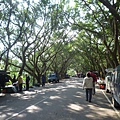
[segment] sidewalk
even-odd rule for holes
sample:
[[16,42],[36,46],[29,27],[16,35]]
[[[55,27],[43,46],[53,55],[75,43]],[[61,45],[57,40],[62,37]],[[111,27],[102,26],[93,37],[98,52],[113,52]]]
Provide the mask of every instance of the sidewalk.
[[99,85],[97,83],[96,88],[96,93],[97,94],[93,95],[92,101],[93,101],[91,105],[90,103],[90,105],[93,110],[93,111],[97,111],[98,114],[102,114],[102,117],[106,120],[108,119],[104,117],[106,117],[106,115],[107,115],[112,118],[109,120],[113,120],[113,118],[117,120],[120,120],[120,109],[116,110],[118,109],[114,108],[111,102],[111,97],[110,93],[106,93],[104,89],[100,89]]

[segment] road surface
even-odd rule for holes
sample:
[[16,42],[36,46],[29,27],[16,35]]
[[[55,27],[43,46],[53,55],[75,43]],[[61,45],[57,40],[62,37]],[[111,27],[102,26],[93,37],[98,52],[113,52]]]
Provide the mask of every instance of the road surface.
[[96,89],[97,91],[96,95],[94,95],[91,103],[85,101],[85,90],[82,89],[82,83],[83,79],[81,78],[76,78],[74,77],[69,79],[61,80],[60,83],[46,84],[46,87],[42,88],[42,87],[31,88],[30,91],[23,91],[23,93],[5,94],[7,95],[1,94],[0,99],[0,120],[120,120],[120,110],[114,109],[110,103],[109,98],[110,96],[105,93],[105,91],[98,88]]

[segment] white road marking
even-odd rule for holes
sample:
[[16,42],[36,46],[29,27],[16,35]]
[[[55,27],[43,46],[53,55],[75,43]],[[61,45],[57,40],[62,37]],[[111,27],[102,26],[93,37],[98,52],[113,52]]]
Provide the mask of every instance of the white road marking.
[[23,110],[19,112],[14,114],[10,117],[5,120],[8,120],[16,116],[17,116],[27,110],[27,108],[29,108],[31,106],[36,105],[40,103],[49,98],[50,97],[47,97],[38,102],[34,104],[29,106]]
[[102,91],[102,92],[112,107],[120,119],[120,113],[118,111],[113,105],[110,100],[107,96],[103,90]]

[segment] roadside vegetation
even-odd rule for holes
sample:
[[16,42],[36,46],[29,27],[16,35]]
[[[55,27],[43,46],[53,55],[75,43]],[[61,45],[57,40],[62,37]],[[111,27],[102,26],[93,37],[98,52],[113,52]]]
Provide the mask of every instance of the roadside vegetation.
[[62,77],[69,71],[72,75],[73,73],[71,70],[78,72],[85,72],[89,70],[94,70],[100,72],[101,76],[105,76],[105,68],[115,68],[120,62],[120,13],[120,1],[116,0],[67,0],[59,0],[59,2],[55,2],[54,0],[42,0],[38,2],[34,0],[0,0],[0,55],[1,53],[0,69],[7,71],[10,71],[11,75],[25,74],[26,73],[30,74],[33,78],[33,83],[36,81],[40,83],[41,81],[41,76],[44,72],[47,76],[50,72],[54,72]]

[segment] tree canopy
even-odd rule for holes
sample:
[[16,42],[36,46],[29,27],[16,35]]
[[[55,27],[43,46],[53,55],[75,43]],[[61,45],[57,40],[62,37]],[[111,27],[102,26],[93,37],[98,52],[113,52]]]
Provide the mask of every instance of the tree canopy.
[[117,0],[68,0],[62,0],[58,1],[52,0],[43,0],[39,1],[29,0],[0,0],[0,43],[2,47],[0,48],[1,58],[1,69],[19,73],[19,74],[28,73],[32,76],[39,82],[42,74],[47,74],[51,72],[54,72],[63,77],[68,70],[73,69],[77,72],[85,72],[91,70],[102,72],[104,77],[106,68],[115,68],[120,62],[120,27],[120,2]]

